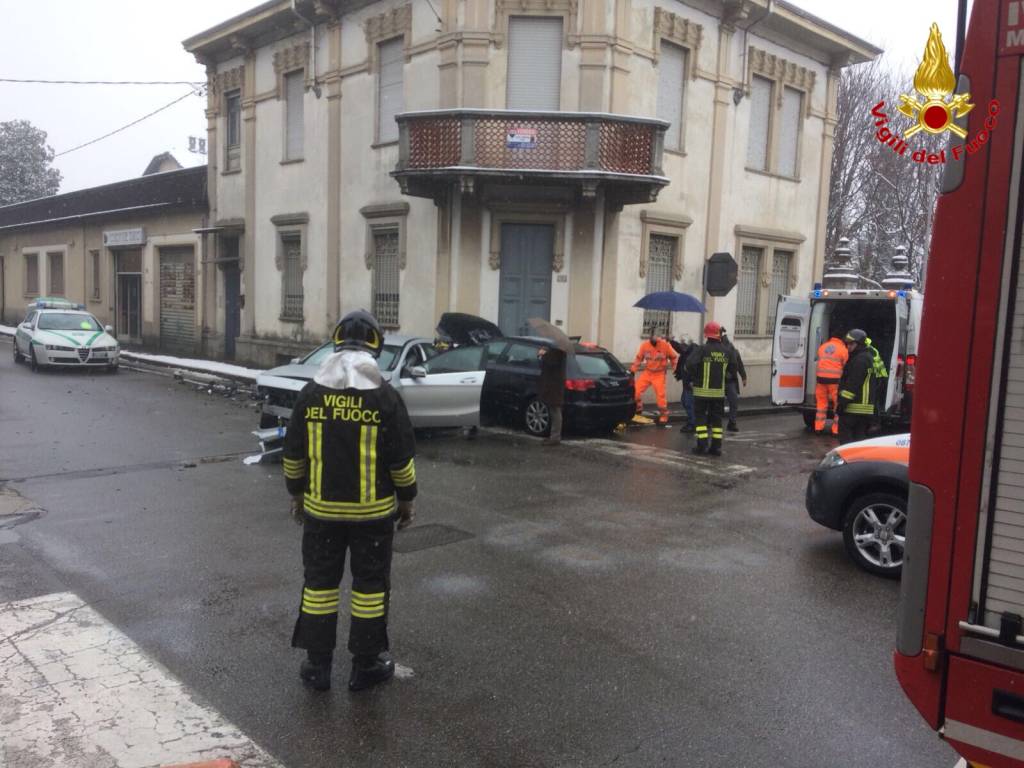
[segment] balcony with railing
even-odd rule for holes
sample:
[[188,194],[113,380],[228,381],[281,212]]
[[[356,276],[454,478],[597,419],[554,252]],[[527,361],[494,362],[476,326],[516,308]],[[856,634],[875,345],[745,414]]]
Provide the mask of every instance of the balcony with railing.
[[494,111],[465,109],[412,112],[398,115],[400,148],[399,163],[391,175],[397,179],[404,194],[441,199],[456,182],[463,194],[479,193],[489,185],[520,188],[524,185],[571,187],[582,199],[595,198],[600,189],[612,206],[653,201],[662,187],[669,183],[661,169],[665,131],[668,126],[664,121],[599,113]]

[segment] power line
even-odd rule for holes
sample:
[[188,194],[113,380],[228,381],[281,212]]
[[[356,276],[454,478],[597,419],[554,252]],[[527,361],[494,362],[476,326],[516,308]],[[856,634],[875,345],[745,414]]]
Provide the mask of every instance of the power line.
[[191,91],[163,106],[131,122],[104,135],[64,151],[55,154],[54,157],[59,157],[96,143],[100,141],[123,131],[165,110],[191,96],[196,94]]
[[0,78],[0,82],[30,84],[51,84],[74,85],[175,85],[201,86],[206,84],[204,82],[194,81],[138,81],[70,80],[27,79],[5,78]]

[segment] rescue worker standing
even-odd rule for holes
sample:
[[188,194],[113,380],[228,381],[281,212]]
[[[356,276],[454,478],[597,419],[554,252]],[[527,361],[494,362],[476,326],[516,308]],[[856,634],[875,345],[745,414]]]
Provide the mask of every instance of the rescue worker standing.
[[726,328],[721,327],[721,341],[729,349],[733,356],[734,368],[726,383],[726,394],[728,405],[728,416],[727,427],[728,431],[735,432],[739,431],[737,422],[739,402],[739,382],[742,378],[743,386],[747,387],[747,374],[739,351],[728,337]]
[[831,408],[833,414],[831,430],[833,435],[839,435],[839,417],[838,402],[839,382],[849,356],[845,342],[836,334],[820,345],[817,351],[816,380],[815,394],[816,400],[816,410],[814,426],[815,433],[820,434],[824,432],[827,411]]
[[721,324],[711,321],[704,326],[705,343],[691,353],[686,363],[686,371],[693,384],[697,441],[693,451],[697,454],[720,456],[723,436],[722,423],[726,393],[726,383],[730,374],[735,372],[735,354],[721,342]]
[[839,385],[840,418],[839,427],[840,443],[844,444],[866,438],[868,430],[873,420],[875,412],[873,385],[875,379],[872,349],[866,343],[867,335],[862,329],[852,329],[846,335],[845,339],[849,356],[843,370]]
[[659,414],[659,426],[668,427],[668,407],[665,390],[667,370],[675,368],[678,356],[672,346],[654,330],[649,338],[641,343],[630,369],[636,375],[635,386],[636,416],[641,416],[643,408],[642,397],[648,387],[654,387]]
[[291,645],[308,651],[299,673],[304,683],[317,690],[329,690],[346,549],[352,561],[351,614],[348,648],[353,656],[349,690],[361,690],[391,678],[395,663],[379,655],[390,648],[387,631],[392,546],[397,508],[399,530],[410,524],[414,516],[413,500],[417,492],[414,458],[415,444],[410,418],[400,397],[383,379],[376,362],[383,346],[383,334],[374,316],[362,310],[347,314],[336,326],[333,337],[335,351],[322,364],[313,381],[302,390],[294,408],[284,444],[284,472],[295,518],[304,524],[302,547],[304,582],[300,611]]

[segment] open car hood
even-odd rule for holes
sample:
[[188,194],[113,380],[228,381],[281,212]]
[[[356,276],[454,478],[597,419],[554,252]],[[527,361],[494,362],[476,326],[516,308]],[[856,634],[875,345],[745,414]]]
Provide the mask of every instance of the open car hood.
[[483,344],[495,339],[503,338],[504,334],[494,323],[474,315],[462,313],[443,313],[436,329],[439,339],[455,345],[464,345]]

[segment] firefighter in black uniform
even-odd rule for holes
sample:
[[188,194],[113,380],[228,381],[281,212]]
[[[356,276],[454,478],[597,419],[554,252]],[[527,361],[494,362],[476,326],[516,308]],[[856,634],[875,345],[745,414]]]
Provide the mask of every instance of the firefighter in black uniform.
[[843,369],[839,384],[839,431],[840,445],[864,439],[875,416],[874,394],[875,366],[873,349],[868,345],[865,330],[853,329],[846,334],[845,339],[849,355]]
[[692,382],[696,417],[696,443],[693,453],[720,456],[723,436],[722,425],[727,378],[736,371],[735,354],[721,341],[721,324],[712,321],[707,323],[704,329],[705,343],[694,350],[687,359],[686,371]]
[[304,525],[302,545],[304,584],[300,610],[291,645],[308,650],[299,674],[304,683],[317,690],[329,690],[345,555],[348,549],[352,574],[351,615],[348,648],[353,656],[349,690],[362,690],[392,677],[395,663],[380,655],[389,648],[387,625],[392,547],[397,512],[399,530],[412,523],[416,486],[414,433],[404,403],[381,375],[376,360],[384,343],[381,328],[372,314],[361,310],[346,315],[336,326],[333,337],[335,352],[324,361],[313,381],[302,390],[294,408],[284,443],[284,471],[295,517]]

